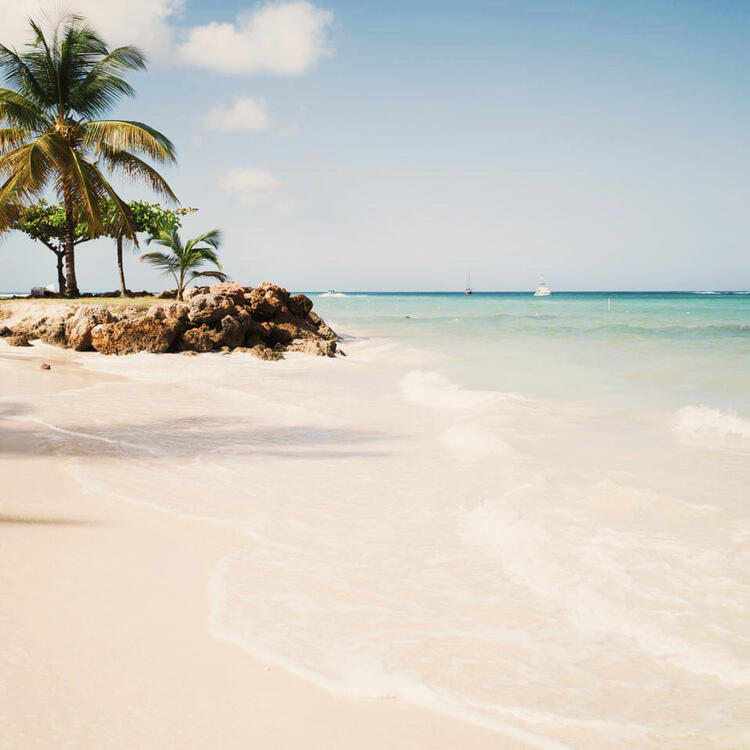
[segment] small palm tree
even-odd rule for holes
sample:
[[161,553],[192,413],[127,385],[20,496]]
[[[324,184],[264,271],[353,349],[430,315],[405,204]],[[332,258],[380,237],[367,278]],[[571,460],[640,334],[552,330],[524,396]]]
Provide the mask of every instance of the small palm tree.
[[177,201],[168,184],[156,170],[136,155],[140,154],[162,163],[175,161],[173,145],[163,134],[140,122],[96,119],[113,106],[122,96],[133,96],[134,90],[122,77],[122,73],[146,68],[145,58],[137,48],[130,45],[109,50],[100,36],[79,17],[72,15],[64,18],[48,39],[36,23],[29,22],[35,39],[22,54],[0,44],[0,70],[12,88],[0,88],[0,177],[0,233],[12,227],[22,208],[40,196],[49,185],[54,188],[64,206],[66,218],[65,252],[67,293],[78,295],[74,256],[76,223],[86,223],[93,238],[103,230],[102,208],[106,198],[112,199],[122,219],[124,236],[136,242],[136,232],[127,206],[105,178],[102,167],[148,183],[154,190],[171,200]]
[[[170,253],[158,252],[151,252],[141,255],[141,260],[148,262],[165,273],[171,274],[175,280],[177,288],[177,299],[182,301],[184,288],[188,282],[205,276],[223,281],[228,277],[222,271],[216,252],[221,242],[221,232],[217,228],[183,243],[176,229],[163,229],[148,238],[148,244],[154,242],[169,249]],[[205,262],[213,263],[219,270],[199,270]]]

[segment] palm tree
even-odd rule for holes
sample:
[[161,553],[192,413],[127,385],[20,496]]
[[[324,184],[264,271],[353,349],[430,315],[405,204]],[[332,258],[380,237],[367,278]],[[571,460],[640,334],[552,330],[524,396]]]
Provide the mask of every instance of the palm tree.
[[133,96],[134,90],[120,75],[125,71],[146,69],[145,57],[136,47],[126,46],[109,50],[100,36],[79,17],[71,15],[62,19],[48,40],[36,22],[29,21],[35,39],[22,54],[0,44],[0,70],[12,88],[0,88],[0,126],[0,159],[0,201],[0,233],[10,228],[19,211],[51,186],[64,204],[66,219],[65,249],[67,293],[78,295],[74,256],[76,223],[86,223],[93,238],[103,231],[103,205],[106,197],[113,201],[122,217],[125,236],[135,242],[136,234],[128,208],[106,179],[100,167],[146,182],[158,193],[176,202],[174,194],[162,176],[135,153],[145,155],[160,163],[175,162],[174,146],[164,135],[140,122],[96,119],[112,107],[122,96]]
[[[221,266],[216,252],[221,242],[221,231],[215,229],[187,241],[184,246],[177,229],[163,229],[148,238],[148,244],[154,242],[169,249],[170,253],[152,252],[141,255],[141,259],[161,270],[172,275],[177,285],[177,299],[182,300],[186,283],[202,277],[209,277],[224,281],[227,277],[221,270]],[[214,264],[220,271],[200,270],[200,266],[207,262]]]

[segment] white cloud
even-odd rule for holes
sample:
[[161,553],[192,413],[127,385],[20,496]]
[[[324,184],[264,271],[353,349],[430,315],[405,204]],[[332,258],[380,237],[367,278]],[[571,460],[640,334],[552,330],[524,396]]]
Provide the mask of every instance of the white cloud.
[[328,30],[333,20],[333,13],[317,7],[307,0],[292,0],[285,2],[271,2],[257,6],[252,11],[239,15],[234,23],[211,22],[207,25],[195,27],[189,31],[186,41],[177,48],[178,58],[184,63],[225,73],[239,74],[272,73],[283,75],[296,75],[305,72],[328,50],[327,41]]
[[219,187],[240,202],[249,206],[269,206],[275,209],[279,214],[288,214],[293,208],[293,203],[280,193],[281,183],[268,172],[254,167],[243,167],[229,170],[219,182]]
[[218,106],[211,110],[203,118],[203,124],[208,130],[229,131],[242,131],[261,132],[269,130],[271,126],[271,121],[267,111],[266,102],[262,99],[257,99],[247,96],[237,96],[230,106]]
[[29,40],[28,17],[40,21],[43,28],[48,28],[67,13],[72,11],[86,18],[111,46],[134,44],[140,47],[152,58],[166,57],[171,43],[171,33],[170,22],[183,6],[183,0],[71,0],[67,2],[63,0],[0,0],[0,41],[8,46],[20,48]]

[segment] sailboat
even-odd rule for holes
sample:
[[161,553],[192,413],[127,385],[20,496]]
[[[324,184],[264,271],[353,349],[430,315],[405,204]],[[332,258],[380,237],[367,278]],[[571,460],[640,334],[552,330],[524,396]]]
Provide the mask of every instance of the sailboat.
[[551,292],[547,283],[544,279],[544,277],[540,276],[540,281],[534,293],[534,297],[543,297],[550,296]]
[[470,272],[467,276],[464,294],[467,295],[471,295],[472,293],[470,278]]

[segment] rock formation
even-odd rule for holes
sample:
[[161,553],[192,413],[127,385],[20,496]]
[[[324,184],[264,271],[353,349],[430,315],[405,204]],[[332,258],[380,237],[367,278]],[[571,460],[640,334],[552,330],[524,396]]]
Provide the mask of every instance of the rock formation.
[[277,285],[265,282],[251,289],[229,281],[206,287],[191,287],[184,291],[184,302],[164,302],[146,308],[134,306],[115,308],[87,304],[79,307],[61,307],[60,316],[26,320],[1,332],[13,346],[35,339],[80,351],[94,350],[104,354],[122,355],[144,351],[157,353],[174,352],[245,351],[265,360],[282,360],[285,350],[329,357],[336,357],[338,336],[322,319],[312,312],[313,302],[303,294],[293,296]]

